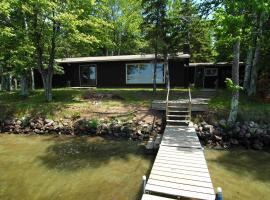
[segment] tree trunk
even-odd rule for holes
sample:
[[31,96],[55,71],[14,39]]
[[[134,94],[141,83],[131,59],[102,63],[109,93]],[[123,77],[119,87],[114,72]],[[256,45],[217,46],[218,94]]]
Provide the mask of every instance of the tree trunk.
[[262,35],[263,23],[264,13],[261,13],[259,19],[259,25],[257,29],[256,47],[255,50],[254,57],[253,59],[251,72],[250,79],[250,86],[248,91],[248,95],[251,96],[251,95],[255,95],[257,91],[257,84],[258,70],[259,60],[261,48],[261,43]]
[[167,90],[170,89],[170,80],[169,73],[168,58],[168,54],[166,53],[164,53],[164,66],[165,72],[166,84]]
[[244,81],[243,86],[245,91],[248,91],[250,86],[250,78],[252,66],[253,50],[254,52],[253,47],[250,47],[248,51],[246,62],[245,71],[244,77]]
[[[239,66],[240,48],[240,39],[238,38],[235,42],[234,46],[233,47],[233,57],[232,74],[232,80],[234,84],[235,85],[239,85]],[[231,108],[228,120],[229,124],[233,124],[236,120],[238,112],[239,100],[239,90],[233,90],[232,94],[231,107]]]
[[4,74],[2,77],[2,89],[6,91],[11,91],[12,89],[12,77],[11,75],[7,73],[8,74]]
[[3,74],[3,69],[0,65],[0,91],[3,91],[3,81],[4,83]]
[[53,75],[52,71],[50,74],[47,70],[47,73],[42,73],[42,78],[44,89],[46,102],[47,101],[49,102],[52,101],[52,79]]
[[255,95],[257,90],[256,83],[257,85],[257,79],[258,75],[257,68],[259,60],[260,50],[260,44],[258,44],[257,43],[255,52],[252,66],[253,66],[251,70],[250,82],[250,86],[248,91],[248,95],[251,96],[251,95]]
[[46,101],[52,101],[52,85],[53,69],[55,57],[56,41],[56,35],[57,25],[55,19],[54,21],[55,14],[53,11],[52,26],[51,45],[49,49],[49,60],[47,69],[44,68],[43,63],[43,59],[44,47],[42,44],[42,35],[39,31],[38,24],[39,21],[38,16],[38,9],[35,9],[34,12],[34,41],[36,49],[37,63],[38,69],[42,77],[42,78]]
[[16,78],[14,78],[14,90],[17,90],[18,88],[18,82]]
[[258,22],[257,24],[258,19],[257,18],[257,14],[254,13],[253,16],[253,20],[252,35],[252,40],[249,48],[247,54],[246,63],[244,79],[244,83],[243,86],[245,91],[248,92],[250,87],[251,73],[253,63],[252,63],[254,55],[255,48],[257,39],[257,27],[256,29]]
[[34,72],[33,68],[30,68],[31,78],[31,90],[35,90],[35,83]]
[[156,84],[156,78],[157,64],[157,49],[155,46],[155,52],[154,65],[153,80],[153,92],[156,92],[157,85]]
[[20,82],[20,86],[21,92],[20,90],[20,95],[24,96],[28,96],[29,95],[28,84],[28,80],[26,75],[24,73],[22,76],[21,74]]

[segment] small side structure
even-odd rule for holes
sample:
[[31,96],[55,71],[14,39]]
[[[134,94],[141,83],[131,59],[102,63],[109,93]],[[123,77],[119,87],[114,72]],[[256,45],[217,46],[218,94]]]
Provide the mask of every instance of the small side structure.
[[[232,64],[233,63],[223,62],[218,62],[216,63],[190,63],[189,65],[190,83],[193,83],[196,87],[201,88],[222,88],[226,87],[225,80],[227,78],[231,78]],[[239,73],[240,85],[244,84],[243,83],[244,78],[245,64],[242,62],[240,62],[240,68]]]

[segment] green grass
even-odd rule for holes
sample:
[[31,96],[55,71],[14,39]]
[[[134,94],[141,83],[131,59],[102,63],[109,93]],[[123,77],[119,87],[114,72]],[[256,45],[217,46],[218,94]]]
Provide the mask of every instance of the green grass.
[[242,200],[247,199],[266,200],[270,199],[270,194],[269,190],[270,186],[270,152],[261,152],[249,150],[238,150],[223,151],[207,150],[205,152],[208,166],[214,186],[215,187],[221,186],[223,190],[224,199],[229,200]]
[[[82,99],[83,94],[90,90],[83,89],[59,88],[53,90],[53,101],[49,103],[44,100],[43,90],[39,89],[34,91],[30,94],[28,98],[21,97],[17,92],[0,92],[0,111],[2,114],[0,118],[12,117],[35,116],[42,116],[52,118],[62,118],[66,116],[71,116],[81,112],[95,106],[91,105],[91,101]],[[154,95],[151,88],[102,88],[100,89],[94,89],[89,91],[100,93],[112,93],[117,95],[123,98],[123,100],[107,99],[102,99],[100,106],[110,109],[118,106],[122,107],[131,106],[146,106],[150,107],[150,105],[153,99],[166,99],[166,89],[158,89]],[[173,89],[175,97],[179,95],[187,89]]]
[[[86,137],[46,136],[4,135],[0,135],[0,199],[7,200],[41,200],[50,199],[57,200],[90,199],[101,200],[105,199],[126,200],[139,199],[141,192],[141,178],[144,174],[148,175],[152,166],[154,160],[154,156],[145,155],[142,150],[141,146],[134,142],[130,141],[118,141],[108,140],[97,137],[90,138]],[[266,200],[270,199],[270,195],[269,191],[270,185],[270,153],[239,149],[227,151],[219,151],[206,149],[205,153],[212,180],[215,188],[219,186],[223,188],[224,199],[229,200],[255,199],[262,200]]]
[[[0,92],[0,114],[1,112],[0,118],[12,117],[35,116],[40,116],[52,118],[63,118],[66,116],[71,116],[86,112],[92,108],[97,110],[97,106],[92,104],[93,101],[83,99],[82,97],[85,92],[90,92],[86,89],[59,88],[53,90],[53,101],[49,103],[45,102],[44,99],[43,90],[37,90],[31,93],[28,98],[24,98],[19,95],[18,92]],[[110,110],[113,108],[125,108],[129,106],[135,106],[133,107],[143,106],[150,107],[151,102],[156,99],[159,100],[166,99],[166,89],[158,89],[156,93],[153,93],[151,88],[97,88],[89,91],[91,92],[115,94],[123,98],[122,100],[112,99],[103,99],[99,100],[99,107],[105,110]],[[241,93],[240,97],[239,116],[239,120],[270,120],[270,104],[264,103],[256,98],[250,98]],[[231,94],[228,90],[218,90],[216,96],[212,98],[209,104],[211,110],[215,112],[215,116],[217,119],[227,117],[230,110]],[[187,89],[177,89],[172,89],[170,99],[175,99],[187,94]],[[193,94],[198,90],[193,89]]]
[[147,156],[143,154],[142,147],[136,143],[131,141],[113,141],[100,138],[74,137],[32,136],[10,135],[0,135],[0,200],[44,200],[48,199],[59,200],[73,200],[77,199],[92,200],[117,199],[126,200],[139,199],[141,192],[141,181],[142,175],[147,174],[151,167],[153,160],[153,156]]
[[[249,97],[241,92],[240,96],[238,118],[240,120],[249,120],[260,121],[258,120],[266,121],[270,121],[270,104],[262,102],[259,98],[253,97]],[[229,110],[230,112],[231,98],[231,92],[227,90],[218,90],[215,96],[210,100],[209,105],[210,109],[214,111],[218,118],[224,117],[228,116]]]

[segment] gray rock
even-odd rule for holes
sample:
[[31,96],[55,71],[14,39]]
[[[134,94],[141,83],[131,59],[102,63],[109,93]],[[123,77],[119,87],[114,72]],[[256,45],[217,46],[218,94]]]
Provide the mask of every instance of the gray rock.
[[259,128],[256,130],[256,134],[263,134],[264,132],[264,130]]
[[238,126],[234,128],[233,132],[237,134],[241,131],[241,128]]
[[244,130],[248,130],[248,126],[244,124],[240,127]]
[[50,119],[46,119],[43,121],[47,124],[53,124],[54,122],[54,121]]
[[216,141],[221,141],[222,139],[222,137],[217,135],[214,135]]
[[232,145],[238,145],[239,143],[240,142],[236,139],[232,138],[231,137],[230,142]]
[[246,133],[245,136],[246,138],[250,138],[251,136],[251,134],[250,133]]
[[206,124],[208,125],[204,125],[204,127],[203,127],[205,131],[207,131],[212,134],[213,132],[213,126],[211,125]]
[[255,140],[252,146],[255,150],[262,150],[263,148],[263,143],[258,140]]
[[225,119],[221,119],[219,122],[219,125],[222,127],[226,127],[227,123]]

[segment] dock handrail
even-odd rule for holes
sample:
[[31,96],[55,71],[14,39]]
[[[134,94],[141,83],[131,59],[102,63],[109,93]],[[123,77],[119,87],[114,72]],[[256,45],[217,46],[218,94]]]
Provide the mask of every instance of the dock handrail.
[[167,119],[168,117],[168,109],[169,99],[170,91],[170,87],[168,84],[167,90],[166,103],[166,120],[169,120]]
[[191,109],[192,103],[191,90],[189,86],[188,90],[189,96],[189,110],[190,120],[191,118]]

